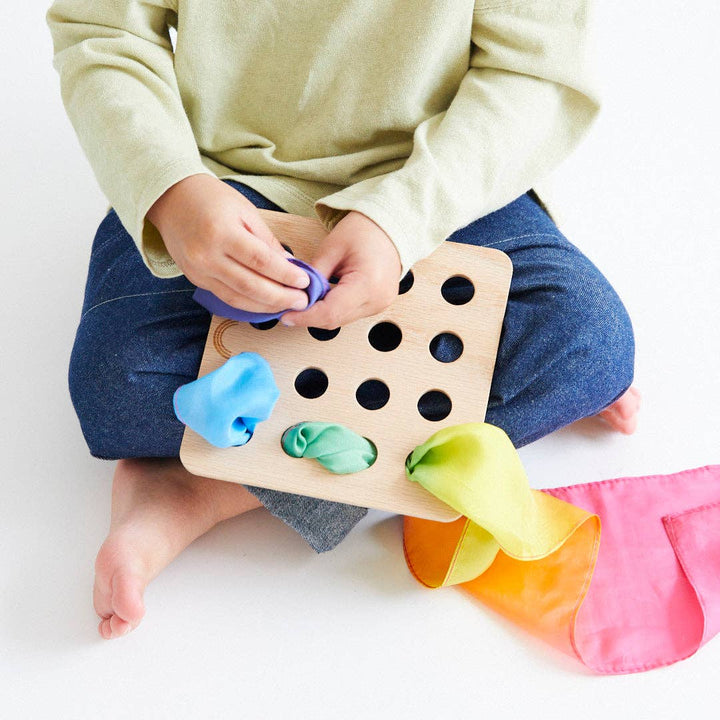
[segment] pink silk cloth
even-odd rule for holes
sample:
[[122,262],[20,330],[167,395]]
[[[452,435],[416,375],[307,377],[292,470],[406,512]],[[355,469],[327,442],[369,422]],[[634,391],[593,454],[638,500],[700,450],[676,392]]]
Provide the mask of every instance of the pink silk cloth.
[[578,612],[572,638],[575,652],[587,666],[599,673],[631,673],[671,664],[693,654],[720,630],[720,465],[711,465],[672,474],[622,478],[543,491],[600,516],[602,538],[588,593]]
[[644,671],[688,658],[720,630],[720,465],[711,465],[667,475],[629,477],[539,491],[530,489],[516,451],[501,431],[481,424],[455,427],[438,433],[408,459],[407,474],[464,514],[457,521],[446,523],[404,517],[404,548],[408,567],[417,579],[429,587],[457,584],[508,619],[577,658],[597,673],[616,674]]

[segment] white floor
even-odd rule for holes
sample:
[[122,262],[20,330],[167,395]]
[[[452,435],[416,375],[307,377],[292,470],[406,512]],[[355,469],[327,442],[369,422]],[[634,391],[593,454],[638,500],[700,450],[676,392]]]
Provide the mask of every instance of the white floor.
[[[300,717],[445,718],[464,710],[478,717],[695,718],[717,716],[720,637],[689,659],[668,668],[631,676],[597,677],[498,618],[457,589],[429,591],[412,580],[402,557],[400,518],[373,511],[337,550],[318,557],[289,529],[261,511],[218,527],[194,544],[147,589],[147,616],[139,630],[120,640],[106,643],[97,636],[91,597],[94,555],[107,530],[112,464],[89,458],[66,391],[66,369],[79,311],[90,243],[106,205],[62,108],[44,16],[48,2],[3,4],[0,72],[4,110],[0,115],[3,143],[1,229],[4,345],[0,421],[2,436],[0,523],[0,712],[4,718],[149,718]],[[637,384],[645,396],[639,429],[632,438],[610,434],[595,421],[584,421],[533,444],[520,453],[536,487],[639,474],[666,473],[720,461],[719,360],[720,345],[719,146],[717,127],[720,10],[709,0],[686,4],[661,0],[648,6],[608,0],[597,4],[598,66],[605,93],[605,110],[584,145],[555,174],[566,234],[604,270],[629,307],[637,335]]]

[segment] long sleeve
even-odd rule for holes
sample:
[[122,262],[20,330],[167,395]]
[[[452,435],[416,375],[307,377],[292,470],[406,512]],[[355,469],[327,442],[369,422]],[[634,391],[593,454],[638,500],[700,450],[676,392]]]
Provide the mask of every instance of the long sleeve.
[[98,183],[141,252],[144,261],[152,273],[163,278],[181,273],[168,255],[159,232],[145,217],[148,210],[166,189],[183,178],[198,173],[212,174],[202,163],[192,129],[182,103],[174,70],[173,53],[168,24],[177,18],[168,0],[56,0],[46,13],[46,22],[51,32],[54,49],[53,66],[60,76],[63,104]]
[[589,0],[489,0],[474,3],[469,66],[447,110],[424,119],[414,130],[412,152],[400,169],[358,182],[317,200],[314,209],[327,228],[331,228],[351,209],[367,215],[385,230],[399,251],[404,273],[416,262],[432,253],[452,232],[509,203],[541,180],[570,153],[595,119],[600,108],[587,62]]

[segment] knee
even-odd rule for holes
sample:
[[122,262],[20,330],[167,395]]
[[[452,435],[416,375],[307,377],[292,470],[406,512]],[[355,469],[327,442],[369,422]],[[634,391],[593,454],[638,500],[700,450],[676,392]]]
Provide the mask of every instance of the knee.
[[628,312],[615,290],[599,273],[587,274],[573,289],[563,294],[559,313],[558,325],[566,341],[566,350],[563,362],[557,368],[566,378],[567,387],[577,395],[576,400],[583,403],[582,415],[595,414],[613,402],[629,388],[633,380],[635,349],[634,332]]
[[139,357],[137,347],[119,334],[114,334],[98,327],[98,319],[87,315],[80,324],[73,348],[68,371],[68,382],[71,399],[90,453],[95,457],[106,459],[158,456],[174,456],[178,454],[183,428],[172,412],[172,395],[176,387],[184,381],[172,375],[144,370],[148,358]]
[[93,456],[105,459],[117,459],[126,455],[120,446],[124,444],[119,436],[126,427],[126,410],[122,407],[128,400],[128,389],[132,387],[129,381],[129,371],[121,348],[111,347],[106,343],[101,343],[94,332],[93,323],[82,320],[78,330],[72,352],[68,372],[68,384],[72,403],[90,452]]

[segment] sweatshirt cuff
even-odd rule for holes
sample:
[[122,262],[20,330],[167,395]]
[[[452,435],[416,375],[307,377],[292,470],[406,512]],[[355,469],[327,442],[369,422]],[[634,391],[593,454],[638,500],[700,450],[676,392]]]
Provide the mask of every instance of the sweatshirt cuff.
[[170,187],[186,177],[197,174],[206,174],[216,178],[216,175],[206,168],[199,157],[189,158],[177,158],[155,173],[134,202],[124,209],[117,207],[115,209],[121,221],[135,242],[145,264],[154,276],[165,278],[178,277],[182,272],[168,252],[160,233],[146,216],[155,201]]

